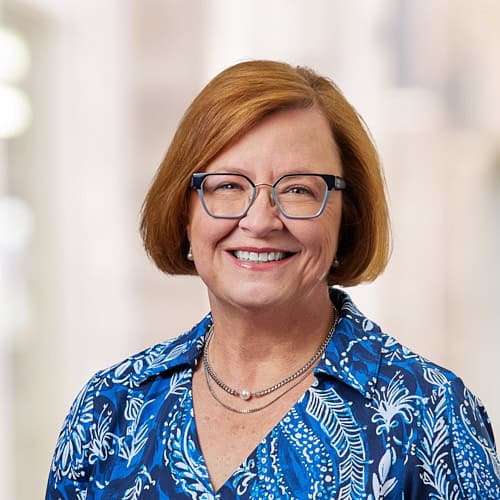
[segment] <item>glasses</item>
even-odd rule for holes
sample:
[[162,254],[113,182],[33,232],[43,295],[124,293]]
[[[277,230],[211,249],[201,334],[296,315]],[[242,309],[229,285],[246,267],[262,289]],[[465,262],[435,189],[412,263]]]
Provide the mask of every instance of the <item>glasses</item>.
[[273,203],[284,217],[291,219],[307,219],[319,217],[322,213],[333,190],[346,190],[346,183],[344,179],[338,176],[326,174],[289,174],[281,176],[272,184],[262,183],[256,184],[244,174],[214,173],[193,173],[191,181],[191,188],[197,191],[204,208],[209,215],[215,218],[237,219],[242,218],[246,215],[256,197],[257,187],[266,186],[271,188],[271,196]]

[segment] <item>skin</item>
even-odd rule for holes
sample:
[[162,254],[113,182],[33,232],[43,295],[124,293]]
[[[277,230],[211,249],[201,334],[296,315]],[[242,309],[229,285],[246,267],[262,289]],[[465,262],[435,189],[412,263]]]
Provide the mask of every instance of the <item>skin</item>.
[[[197,271],[207,287],[214,321],[215,334],[210,346],[210,359],[218,375],[232,387],[254,391],[270,386],[300,368],[315,352],[331,326],[332,309],[328,294],[326,277],[336,253],[341,216],[341,192],[333,192],[322,215],[316,219],[302,220],[285,219],[273,204],[268,187],[261,187],[247,215],[240,220],[214,219],[206,213],[197,195],[193,192],[187,230]],[[206,168],[206,172],[225,172],[244,173],[256,183],[273,183],[279,176],[289,173],[324,173],[342,175],[340,156],[326,120],[318,108],[279,111],[266,118],[237,142],[226,149]],[[193,399],[198,436],[214,489],[220,487],[259,442],[293,405],[314,380],[312,374],[288,394],[265,410],[251,415],[240,415],[227,411],[210,396],[200,363],[193,376]],[[286,252],[288,257],[277,262],[253,263],[237,259],[233,254],[234,250]],[[243,402],[222,392],[216,386],[217,393],[226,403],[239,408],[259,406],[273,398],[276,394],[255,401]]]

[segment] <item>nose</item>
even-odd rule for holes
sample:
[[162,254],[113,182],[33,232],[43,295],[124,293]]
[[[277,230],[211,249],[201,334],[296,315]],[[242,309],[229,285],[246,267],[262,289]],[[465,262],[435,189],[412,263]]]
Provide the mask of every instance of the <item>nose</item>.
[[[279,230],[283,228],[283,223],[280,217],[279,211],[272,197],[271,189],[271,185],[266,183],[256,184],[257,192],[255,197],[246,215],[239,222],[239,226],[243,229],[253,232],[257,236],[262,236],[274,230]],[[269,190],[261,189],[265,187],[269,188]]]

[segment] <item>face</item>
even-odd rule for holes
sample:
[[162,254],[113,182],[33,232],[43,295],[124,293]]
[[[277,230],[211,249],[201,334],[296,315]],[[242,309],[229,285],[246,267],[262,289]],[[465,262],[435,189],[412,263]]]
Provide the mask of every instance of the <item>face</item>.
[[[247,308],[297,306],[298,302],[325,300],[328,274],[336,253],[341,216],[341,193],[333,190],[324,211],[317,219],[286,219],[272,203],[270,188],[263,186],[258,189],[256,197],[246,216],[238,220],[216,219],[206,213],[197,194],[192,192],[189,223],[187,230],[197,271],[208,288],[211,307],[228,305]],[[234,144],[226,149],[207,166],[206,172],[244,173],[255,183],[272,183],[280,176],[291,173],[319,173],[341,175],[342,171],[338,151],[325,117],[316,108],[279,111],[266,118]]]

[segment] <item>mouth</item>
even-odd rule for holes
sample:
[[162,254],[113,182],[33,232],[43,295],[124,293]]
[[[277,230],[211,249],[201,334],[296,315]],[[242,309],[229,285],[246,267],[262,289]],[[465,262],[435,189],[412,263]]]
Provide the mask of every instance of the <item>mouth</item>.
[[292,253],[288,252],[277,251],[265,252],[245,251],[239,250],[235,250],[230,253],[239,260],[256,263],[261,263],[274,262],[282,260],[292,255]]

